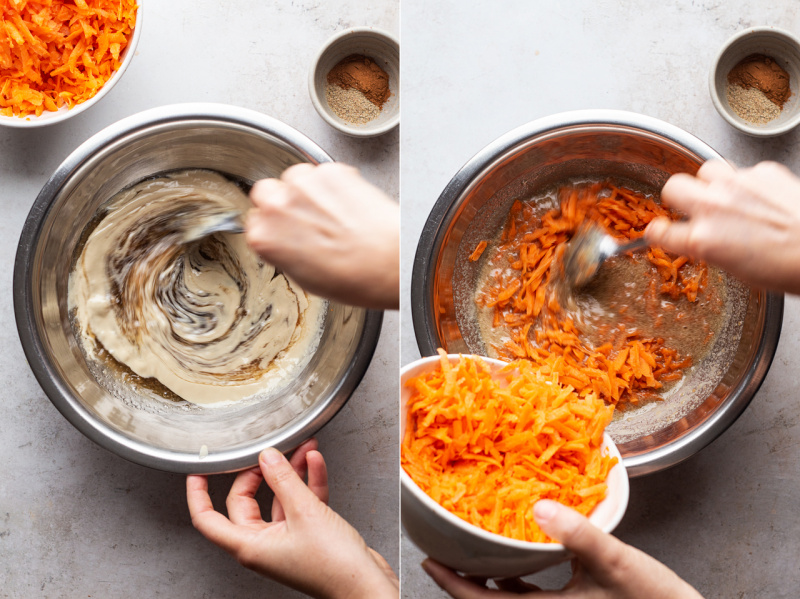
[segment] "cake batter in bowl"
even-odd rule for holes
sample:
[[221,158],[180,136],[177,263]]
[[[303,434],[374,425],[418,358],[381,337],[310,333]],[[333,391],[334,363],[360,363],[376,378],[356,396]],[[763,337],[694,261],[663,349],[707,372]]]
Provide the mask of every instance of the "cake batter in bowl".
[[[306,351],[292,357],[293,332],[280,331],[286,346],[274,352],[278,362],[261,362],[255,387],[230,394],[218,403],[213,390],[194,396],[184,388],[160,381],[145,368],[139,370],[104,354],[102,344],[92,349],[84,341],[75,298],[69,302],[70,274],[80,272],[79,259],[93,232],[101,227],[110,202],[119,192],[193,173],[227,187],[237,187],[244,193],[255,180],[277,176],[294,163],[331,161],[329,156],[305,136],[278,121],[252,111],[224,105],[190,104],[156,108],[120,121],[91,138],[70,155],[47,182],[33,206],[22,233],[15,264],[14,297],[18,330],[30,366],[48,397],[71,423],[98,444],[133,462],[163,470],[184,473],[214,473],[238,470],[255,465],[261,449],[271,446],[287,452],[318,431],[343,406],[364,375],[376,347],[383,313],[320,300],[307,295],[279,273],[267,272],[251,306],[290,306],[288,318],[314,325]],[[228,268],[199,272],[200,281],[190,273],[179,273],[180,285],[214,285],[235,295],[237,303],[243,297],[232,261]],[[214,236],[192,249],[183,264],[198,264],[218,251],[230,258],[244,241]],[[250,377],[251,356],[246,356],[240,370]],[[184,355],[212,361],[218,357],[188,352]],[[220,309],[214,317],[231,320],[229,309]],[[261,268],[256,261],[238,266],[252,270]],[[177,301],[184,311],[177,323],[193,311]],[[222,241],[229,250],[208,246]],[[91,275],[93,285],[101,280]]]

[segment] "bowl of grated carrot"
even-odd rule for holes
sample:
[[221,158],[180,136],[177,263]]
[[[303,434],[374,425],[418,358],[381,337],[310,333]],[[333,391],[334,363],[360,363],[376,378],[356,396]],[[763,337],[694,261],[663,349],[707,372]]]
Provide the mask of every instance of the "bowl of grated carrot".
[[132,60],[141,34],[142,0],[130,0],[55,0],[46,3],[30,2],[26,0],[9,0],[2,9],[3,26],[0,33],[0,125],[19,128],[39,127],[61,122],[86,110],[101,100],[120,79]]
[[410,538],[424,553],[447,566],[470,575],[497,578],[515,577],[533,573],[569,558],[569,552],[539,529],[533,518],[533,505],[540,499],[554,499],[588,516],[592,524],[610,533],[622,519],[629,499],[628,479],[617,448],[605,430],[614,410],[595,395],[580,396],[571,388],[527,362],[509,363],[475,356],[446,354],[441,350],[439,355],[412,362],[401,371],[401,399],[404,412],[401,451],[401,503],[403,527]]

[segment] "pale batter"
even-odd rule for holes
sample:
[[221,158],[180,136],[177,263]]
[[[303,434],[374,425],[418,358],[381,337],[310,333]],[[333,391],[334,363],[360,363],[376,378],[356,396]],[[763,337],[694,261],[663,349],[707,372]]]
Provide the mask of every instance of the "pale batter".
[[116,195],[107,206],[105,215],[88,237],[70,278],[69,301],[85,351],[95,359],[101,348],[142,378],[154,378],[182,399],[199,404],[236,401],[278,388],[300,372],[319,342],[326,301],[309,294],[264,262],[247,246],[243,235],[217,234],[185,244],[185,232],[215,214],[236,209],[247,211],[251,202],[237,185],[210,171],[186,171],[143,182]]

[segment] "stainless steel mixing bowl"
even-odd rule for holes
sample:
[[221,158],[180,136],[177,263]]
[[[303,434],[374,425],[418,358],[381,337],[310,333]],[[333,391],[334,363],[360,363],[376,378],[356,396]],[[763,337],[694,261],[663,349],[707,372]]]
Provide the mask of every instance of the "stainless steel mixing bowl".
[[80,146],[56,170],[35,201],[21,234],[14,271],[14,301],[18,330],[29,364],[46,394],[67,419],[93,441],[127,459],[146,466],[181,473],[213,473],[237,470],[256,465],[258,453],[270,445],[286,452],[317,432],[344,405],[367,369],[376,346],[383,313],[330,303],[319,346],[304,371],[275,397],[228,407],[210,408],[170,402],[136,394],[114,377],[94,377],[72,331],[67,306],[68,278],[83,231],[101,205],[119,190],[159,173],[188,168],[209,168],[246,182],[278,175],[289,166],[301,162],[321,163],[332,159],[316,144],[292,128],[256,112],[224,105],[189,104],[157,108],[129,117],[105,129]]
[[[466,259],[481,239],[492,238],[503,225],[512,201],[529,197],[565,179],[619,177],[658,191],[671,174],[681,172],[694,173],[705,160],[722,158],[703,142],[676,127],[643,115],[618,111],[590,110],[558,114],[526,124],[504,135],[477,154],[453,177],[432,209],[421,236],[414,261],[411,290],[412,317],[418,344],[423,356],[431,355],[441,346],[449,353],[486,353],[476,332],[473,293],[479,265]],[[693,368],[679,391],[647,410],[636,411],[611,424],[608,430],[618,446],[631,477],[662,470],[698,452],[730,426],[749,404],[765,377],[777,347],[783,315],[783,295],[748,288],[730,278],[728,291],[736,300],[708,358]]]

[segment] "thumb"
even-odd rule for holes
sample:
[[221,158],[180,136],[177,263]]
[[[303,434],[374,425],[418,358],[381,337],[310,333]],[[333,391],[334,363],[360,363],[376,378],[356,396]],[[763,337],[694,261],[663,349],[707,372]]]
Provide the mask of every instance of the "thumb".
[[259,455],[259,466],[266,482],[281,505],[288,521],[308,511],[308,506],[320,502],[316,495],[309,489],[283,454],[275,448],[267,448]]
[[624,562],[627,546],[619,540],[595,527],[588,519],[576,511],[557,502],[549,500],[541,500],[534,505],[534,517],[537,523],[544,532],[561,543],[575,555],[586,570],[597,581],[605,580]]

